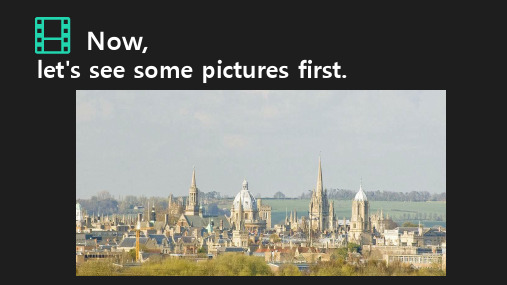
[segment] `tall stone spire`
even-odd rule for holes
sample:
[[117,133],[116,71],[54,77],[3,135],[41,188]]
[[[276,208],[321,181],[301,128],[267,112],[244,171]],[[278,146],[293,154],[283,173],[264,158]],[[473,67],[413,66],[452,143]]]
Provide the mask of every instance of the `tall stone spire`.
[[193,171],[191,185],[189,189],[189,196],[187,202],[185,213],[187,215],[198,215],[199,213],[199,200],[198,196],[199,192],[198,188],[196,186],[195,171],[195,167],[194,165]]
[[193,168],[192,180],[191,185],[192,189],[193,188],[197,187],[196,186],[195,169],[195,165]]
[[318,176],[317,181],[316,192],[318,196],[321,196],[323,192],[323,184],[322,173],[321,162],[321,158],[319,154],[319,161]]

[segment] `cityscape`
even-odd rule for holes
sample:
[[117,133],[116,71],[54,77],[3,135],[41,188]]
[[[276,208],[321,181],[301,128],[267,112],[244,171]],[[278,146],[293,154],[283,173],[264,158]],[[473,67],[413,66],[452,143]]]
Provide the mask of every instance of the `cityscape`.
[[76,95],[76,276],[446,276],[446,90],[107,90],[77,90]]
[[[135,205],[138,214],[90,215],[77,202],[76,207],[76,258],[77,274],[85,263],[84,275],[93,268],[86,268],[86,264],[95,262],[102,267],[95,275],[110,267],[108,275],[121,274],[142,275],[151,273],[149,269],[143,273],[143,264],[162,263],[166,260],[181,260],[196,264],[231,256],[251,257],[264,262],[265,271],[258,271],[262,275],[308,275],[322,264],[340,261],[344,264],[351,264],[354,272],[360,274],[362,269],[371,263],[378,268],[379,261],[388,270],[389,266],[399,268],[401,275],[418,272],[445,275],[446,267],[446,227],[425,227],[420,223],[399,225],[381,211],[376,213],[370,213],[370,202],[362,187],[362,181],[350,205],[350,217],[341,219],[335,215],[334,201],[329,201],[327,191],[324,187],[321,161],[319,156],[316,186],[313,190],[307,213],[299,213],[291,209],[281,224],[272,224],[271,206],[251,193],[246,178],[231,204],[229,215],[215,215],[207,213],[204,206],[210,202],[201,198],[197,184],[195,167],[192,173],[188,196],[175,198],[171,193],[167,199],[167,206],[161,213],[154,204],[150,206]],[[156,272],[162,275],[211,275],[196,268],[191,272]],[[161,214],[165,219],[159,220]]]

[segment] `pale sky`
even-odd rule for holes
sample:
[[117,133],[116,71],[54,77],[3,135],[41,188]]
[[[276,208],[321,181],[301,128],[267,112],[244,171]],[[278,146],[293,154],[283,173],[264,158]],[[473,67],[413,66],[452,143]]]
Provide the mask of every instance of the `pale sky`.
[[408,191],[426,191],[437,193],[446,192],[446,91],[76,91],[76,198],[88,198],[105,189],[116,197],[120,195],[152,196],[187,195],[191,180],[192,169],[195,164],[197,187],[203,192],[216,191],[232,196],[240,191],[243,179],[247,179],[252,194],[270,198],[279,190],[291,198],[316,186],[319,153],[321,153],[324,187],[357,190],[362,176],[364,190]]

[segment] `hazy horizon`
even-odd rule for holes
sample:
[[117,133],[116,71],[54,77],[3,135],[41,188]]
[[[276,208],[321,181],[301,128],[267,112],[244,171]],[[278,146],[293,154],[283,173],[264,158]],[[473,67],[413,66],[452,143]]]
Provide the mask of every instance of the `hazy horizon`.
[[76,91],[76,198],[88,198],[104,190],[115,196],[122,195],[149,196],[187,195],[191,180],[192,169],[195,164],[197,187],[204,192],[217,191],[230,196],[239,192],[244,178],[248,180],[250,190],[254,196],[271,197],[279,190],[289,197],[294,197],[316,186],[318,158],[321,153],[324,187],[357,190],[362,176],[364,191],[380,190],[401,192],[426,191],[433,193],[446,192],[446,91],[199,91]]

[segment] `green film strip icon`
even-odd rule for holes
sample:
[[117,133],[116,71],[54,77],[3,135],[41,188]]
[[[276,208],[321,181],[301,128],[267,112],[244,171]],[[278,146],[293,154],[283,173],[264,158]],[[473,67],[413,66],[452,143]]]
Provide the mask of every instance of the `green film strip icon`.
[[35,54],[70,54],[70,17],[35,17]]

